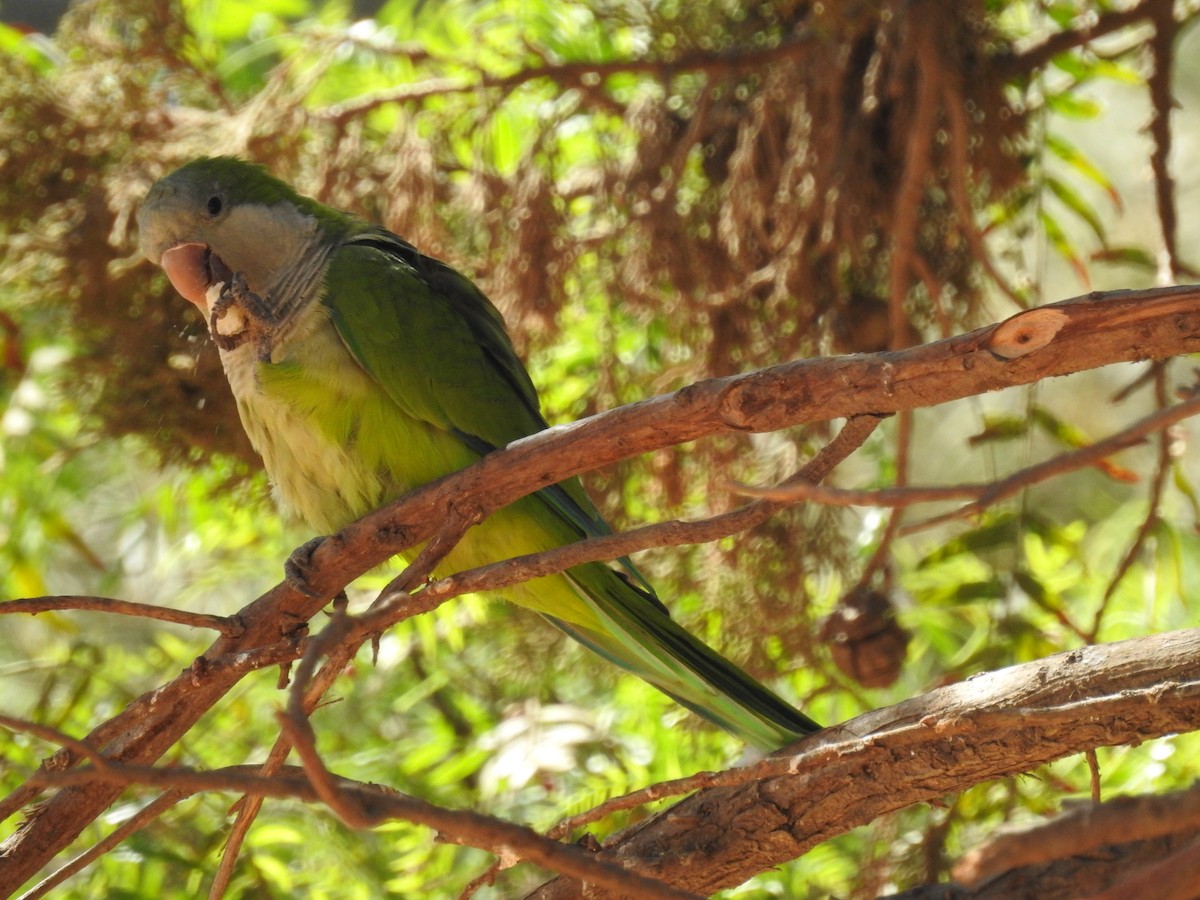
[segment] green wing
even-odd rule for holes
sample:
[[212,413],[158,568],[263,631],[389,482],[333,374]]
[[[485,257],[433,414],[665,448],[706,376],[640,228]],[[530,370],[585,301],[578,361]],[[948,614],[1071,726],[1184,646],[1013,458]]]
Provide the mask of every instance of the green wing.
[[353,286],[345,295],[329,290],[324,301],[333,313],[334,324],[354,356],[405,412],[492,449],[547,427],[539,411],[535,389],[514,351],[498,311],[472,283],[445,265],[422,255],[410,245],[387,232],[373,229],[346,241],[334,254],[326,284]]
[[[540,412],[536,390],[509,339],[500,312],[468,279],[383,229],[370,229],[346,241],[334,255],[326,281],[332,285],[354,285],[346,298],[331,290],[325,299],[338,332],[358,362],[405,413],[451,432],[479,456],[548,427]],[[609,528],[575,478],[539,493],[543,500],[572,522],[580,537],[609,533]],[[629,566],[634,577],[644,580]]]
[[[324,298],[335,326],[353,356],[404,413],[452,434],[479,456],[547,427],[539,411],[536,392],[508,337],[500,313],[473,284],[446,265],[425,256],[389,232],[371,228],[347,240],[332,256],[326,284],[352,286],[343,293],[329,288]],[[606,657],[656,685],[688,707],[759,746],[770,749],[820,727],[677,625],[634,567],[626,562],[631,578],[601,563],[572,568],[558,584],[536,583],[559,598],[537,606],[554,624]],[[575,539],[610,532],[576,478],[540,491],[529,500],[542,507],[532,513],[540,520],[569,524]],[[564,607],[584,603],[589,610],[587,616],[568,616]]]

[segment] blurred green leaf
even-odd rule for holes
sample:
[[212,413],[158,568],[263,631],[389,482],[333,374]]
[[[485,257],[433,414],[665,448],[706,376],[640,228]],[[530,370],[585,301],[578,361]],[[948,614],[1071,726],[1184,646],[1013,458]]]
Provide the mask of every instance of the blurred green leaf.
[[0,55],[9,57],[26,65],[41,75],[46,76],[57,66],[57,50],[43,34],[26,34],[4,23],[0,23]]
[[1072,212],[1089,226],[1093,233],[1102,244],[1106,242],[1106,227],[1094,207],[1090,204],[1070,185],[1058,178],[1048,177],[1045,182],[1052,194],[1065,205]]
[[1088,269],[1079,249],[1067,234],[1057,218],[1052,214],[1042,211],[1038,218],[1043,231],[1049,243],[1054,249],[1072,268],[1080,282],[1089,288],[1091,283]]
[[1044,138],[1047,150],[1060,160],[1068,165],[1073,172],[1104,189],[1118,211],[1123,211],[1123,202],[1110,177],[1075,144],[1059,135],[1047,134]]
[[968,437],[968,442],[971,446],[998,441],[1006,441],[1025,436],[1029,432],[1030,424],[1027,418],[1014,415],[994,414],[985,414],[983,424],[983,429]]
[[1148,274],[1156,273],[1159,265],[1147,249],[1136,247],[1114,247],[1110,246],[1092,253],[1089,259],[1093,261],[1132,266],[1143,269]]
[[1102,108],[1099,102],[1078,95],[1074,93],[1057,93],[1047,96],[1046,103],[1050,110],[1057,115],[1070,119],[1095,119],[1102,113]]

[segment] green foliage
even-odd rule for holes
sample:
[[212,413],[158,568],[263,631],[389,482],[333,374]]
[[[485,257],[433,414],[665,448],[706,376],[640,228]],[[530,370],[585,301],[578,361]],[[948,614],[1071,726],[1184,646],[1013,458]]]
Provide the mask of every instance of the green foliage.
[[[0,341],[0,589],[6,597],[92,592],[225,615],[279,580],[281,560],[307,536],[281,525],[243,439],[204,328],[133,255],[130,215],[147,183],[184,157],[227,150],[263,160],[306,191],[380,221],[471,273],[506,310],[553,421],[566,421],[718,374],[816,351],[853,289],[886,297],[894,193],[910,106],[860,121],[832,121],[848,100],[829,73],[860,25],[833,12],[819,30],[831,53],[812,65],[831,93],[772,108],[768,69],[704,70],[681,64],[688,53],[769,54],[791,36],[793,4],[388,0],[372,18],[354,21],[349,2],[198,0],[179,3],[81,3],[52,43],[0,27]],[[899,681],[865,690],[836,669],[816,633],[880,540],[880,517],[805,509],[720,545],[645,554],[645,568],[684,625],[740,658],[821,722],[835,722],[954,680],[1083,644],[1190,625],[1200,599],[1200,504],[1184,461],[1174,460],[1158,518],[1118,583],[1112,581],[1149,512],[1145,490],[1153,459],[1075,474],[959,525],[897,541],[892,551],[893,600],[912,639]],[[455,807],[476,808],[541,828],[631,788],[733,763],[741,749],[639,681],[617,674],[521,611],[466,597],[383,635],[377,661],[364,649],[313,721],[330,769]],[[1015,241],[1031,229],[1085,280],[1097,259],[1153,268],[1151,249],[1109,245],[1124,186],[1066,126],[1106,112],[1096,86],[1142,83],[1140,57],[1080,50],[1059,55],[1031,78],[979,83],[982,138],[973,144],[969,201],[987,213],[991,237]],[[209,637],[176,627],[68,611],[6,620],[0,634],[2,709],[78,735],[192,662]],[[403,822],[355,833],[311,805],[269,801],[241,856],[229,896],[454,897],[490,860]],[[832,896],[927,880],[930,841],[944,833],[943,864],[1008,821],[1044,815],[1089,786],[1085,763],[1072,758],[1031,776],[978,786],[939,811],[909,809],[829,843],[729,896]],[[596,476],[615,523],[708,513],[728,506],[727,480],[766,482],[788,475],[824,438],[815,431],[677,448]],[[68,896],[197,896],[206,892],[228,829],[230,796],[193,797],[72,880]],[[1041,397],[1028,407],[918,425],[917,454],[946,464],[990,449],[1000,477],[1048,452],[1082,446],[1109,426]],[[943,130],[918,239],[931,273],[904,298],[918,325],[960,326],[978,313],[982,278],[956,220]],[[261,760],[275,737],[276,672],[245,679],[180,747],[178,762],[203,768]],[[1105,794],[1164,791],[1196,779],[1197,736],[1187,735],[1100,753]],[[998,2],[964,5],[960,37],[977,11],[999,45],[1071,27],[1106,4]],[[6,739],[0,785],[11,790],[54,748],[21,733]],[[830,145],[813,113],[844,141],[812,171],[835,173],[837,204],[783,163]],[[894,444],[874,440],[846,479],[883,486],[896,478]],[[514,896],[540,879],[520,866],[479,897]],[[150,794],[131,790],[84,841],[134,813]],[[876,102],[907,95],[912,72],[896,67]],[[358,608],[391,573],[373,573],[350,597]],[[645,814],[638,810],[600,823],[600,838]]]

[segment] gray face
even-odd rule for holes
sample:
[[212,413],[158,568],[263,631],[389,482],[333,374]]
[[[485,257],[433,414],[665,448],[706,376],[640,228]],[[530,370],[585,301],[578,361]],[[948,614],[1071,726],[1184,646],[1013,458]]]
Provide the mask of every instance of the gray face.
[[243,274],[250,289],[266,298],[286,268],[297,265],[316,240],[317,221],[287,201],[266,204],[237,202],[234,186],[217,178],[200,176],[186,168],[159,181],[150,190],[138,214],[140,249],[144,256],[161,266],[178,292],[207,314],[209,288],[228,282],[234,272]]

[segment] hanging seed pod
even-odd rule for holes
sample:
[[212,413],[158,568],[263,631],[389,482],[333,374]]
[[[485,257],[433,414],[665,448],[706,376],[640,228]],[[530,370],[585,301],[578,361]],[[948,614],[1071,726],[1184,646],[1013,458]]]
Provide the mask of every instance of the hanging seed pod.
[[889,596],[876,590],[857,588],[842,598],[832,614],[823,621],[820,638],[828,644],[834,661],[840,670],[865,687],[880,688],[889,686],[897,680],[903,665],[910,636],[895,620],[895,611]]

